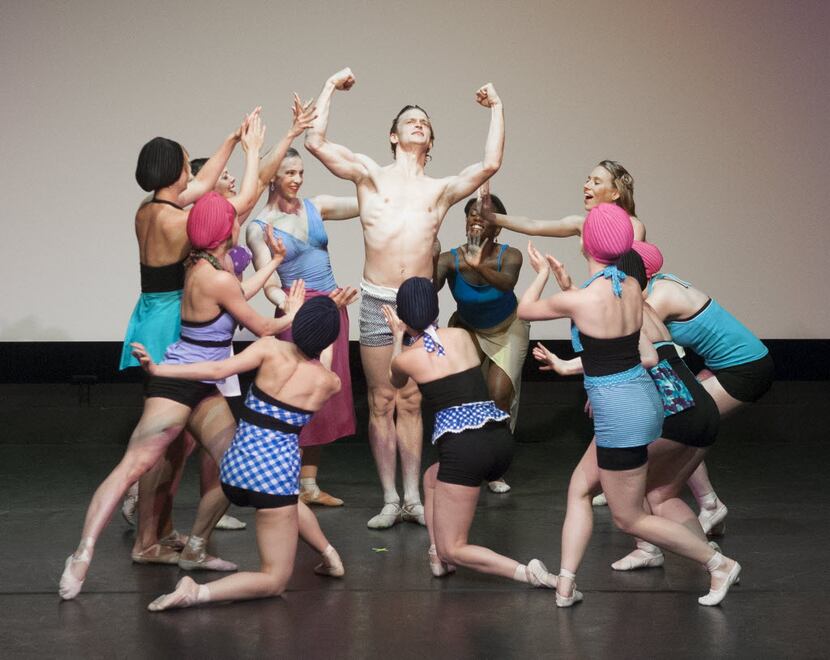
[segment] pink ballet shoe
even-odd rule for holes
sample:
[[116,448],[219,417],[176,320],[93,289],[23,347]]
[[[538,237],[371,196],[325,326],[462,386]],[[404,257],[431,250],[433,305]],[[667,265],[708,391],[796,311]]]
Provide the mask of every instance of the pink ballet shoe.
[[[570,607],[583,600],[583,594],[577,590],[575,581],[574,580],[572,588],[572,592],[570,596],[563,596],[557,590],[555,594],[555,599],[557,607],[564,608]],[[559,577],[569,578],[567,579],[575,580],[575,575],[571,572],[564,569],[560,569]]]

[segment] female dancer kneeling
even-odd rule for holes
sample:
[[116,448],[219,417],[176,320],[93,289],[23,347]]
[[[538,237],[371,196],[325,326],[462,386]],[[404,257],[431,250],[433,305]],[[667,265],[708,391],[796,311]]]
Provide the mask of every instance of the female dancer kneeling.
[[[705,540],[704,531],[693,512],[678,496],[688,478],[697,467],[716,438],[719,425],[719,414],[714,401],[678,355],[669,332],[649,305],[644,304],[642,332],[654,346],[660,362],[649,371],[661,394],[665,417],[660,438],[648,445],[648,474],[646,488],[647,503],[651,512],[686,526],[700,538]],[[579,466],[580,478],[572,480],[568,495],[568,511],[587,518],[582,522],[589,527],[593,523],[589,497],[601,489],[596,460],[585,460]],[[613,569],[622,571],[662,566],[664,557],[660,548],[638,538],[636,549],[611,565]],[[533,350],[534,358],[546,364],[540,369],[555,371],[561,375],[583,374],[582,359],[562,360],[539,343]],[[645,265],[636,251],[630,250],[615,265],[627,275],[636,280],[643,292],[647,283]],[[563,291],[572,288],[571,280],[563,267],[553,271]]]
[[340,312],[334,301],[327,297],[318,297],[303,304],[293,321],[294,344],[269,337],[260,339],[238,355],[219,362],[203,362],[185,365],[155,365],[140,345],[136,344],[134,354],[152,376],[197,380],[225,378],[230,375],[257,369],[255,380],[248,394],[236,433],[221,462],[220,475],[223,490],[231,503],[256,508],[256,531],[261,564],[260,572],[241,572],[207,584],[198,584],[189,577],[181,578],[174,592],[158,597],[147,608],[152,611],[186,607],[213,601],[243,600],[276,596],[282,593],[293,571],[299,527],[303,527],[303,539],[322,552],[323,561],[314,572],[341,577],[344,571],[339,555],[322,533],[314,515],[304,503],[298,501],[298,483],[300,464],[298,436],[302,428],[341,386],[339,377],[318,361],[321,352],[336,340],[340,327]]
[[[538,559],[531,560],[526,566],[484,547],[467,544],[468,534],[473,519],[482,481],[496,479],[506,471],[512,459],[513,439],[509,430],[509,415],[498,408],[489,397],[476,348],[466,329],[437,329],[434,324],[439,312],[437,294],[431,280],[414,276],[403,282],[397,293],[397,312],[389,305],[384,306],[384,315],[393,334],[393,355],[390,365],[390,379],[394,387],[401,388],[412,378],[418,385],[423,396],[436,410],[433,438],[439,449],[439,462],[429,467],[424,476],[425,516],[431,544],[428,555],[433,575],[439,577],[453,571],[456,564],[538,586],[555,587],[555,579]],[[407,347],[403,347],[405,333],[409,337]]]
[[[283,258],[286,250],[276,242],[272,244],[274,255],[270,263],[241,285],[234,275],[225,271],[222,265],[226,252],[236,241],[239,229],[235,207],[217,193],[211,192],[199,199],[188,214],[187,235],[194,250],[185,280],[182,304],[181,338],[166,349],[164,362],[179,363],[225,359],[229,354],[235,328],[239,322],[257,335],[276,334],[290,324],[303,299],[303,288],[300,282],[293,292],[289,315],[277,320],[261,316],[245,301],[258,291]],[[153,376],[146,383],[143,413],[120,462],[96,490],[88,508],[80,543],[75,552],[67,558],[59,589],[62,599],[72,599],[80,592],[91,562],[97,540],[128,487],[153,467],[186,425],[218,465],[234,433],[235,421],[227,403],[216,387],[216,381],[194,382]],[[237,570],[234,564],[209,557],[206,551],[207,540],[217,521],[227,509],[228,502],[217,484],[202,496],[193,529],[178,563],[184,569]]]
[[[646,512],[643,505],[646,489],[648,445],[661,434],[663,409],[657,389],[643,367],[657,365],[657,356],[651,343],[642,334],[643,298],[638,285],[612,264],[633,246],[633,230],[629,216],[617,206],[602,203],[590,211],[583,226],[582,242],[591,277],[581,289],[565,291],[542,301],[540,297],[555,261],[551,256],[543,257],[530,245],[529,252],[531,264],[539,275],[522,297],[518,311],[520,317],[530,320],[572,318],[583,347],[582,359],[586,388],[594,416],[595,438],[572,476],[571,489],[584,477],[582,468],[596,460],[600,480],[616,525],[623,531],[705,565],[711,576],[709,594],[698,599],[701,605],[715,605],[722,601],[731,585],[738,579],[741,567],[738,563],[721,555],[691,530],[675,522]],[[559,607],[569,607],[583,598],[575,587],[575,574],[583,557],[591,533],[590,516],[585,516],[586,497],[579,511],[572,510],[570,497],[562,534],[562,558],[555,601]]]

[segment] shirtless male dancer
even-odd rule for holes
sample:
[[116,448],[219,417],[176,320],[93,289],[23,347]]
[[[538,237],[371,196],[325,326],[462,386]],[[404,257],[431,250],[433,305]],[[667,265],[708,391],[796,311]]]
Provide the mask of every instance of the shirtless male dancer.
[[[403,281],[414,276],[433,277],[433,249],[441,223],[452,205],[464,199],[498,171],[502,162],[504,139],[504,121],[502,104],[492,84],[488,83],[476,91],[476,101],[492,111],[483,160],[467,167],[459,175],[442,178],[428,177],[424,171],[435,138],[429,115],[419,106],[406,105],[394,119],[388,134],[395,162],[383,167],[370,158],[328,140],[326,134],[332,93],[336,90],[347,91],[355,84],[355,76],[346,68],[328,78],[317,100],[317,117],[306,135],[305,147],[336,176],[352,181],[356,186],[365,250],[360,317],[360,345],[362,364],[367,379],[369,412],[369,438],[383,490],[384,505],[380,513],[369,520],[368,527],[376,529],[388,528],[402,519],[425,524],[419,489],[422,436],[419,391],[412,381],[396,392],[388,376],[393,340],[382,310],[383,305],[395,305],[397,289]],[[401,457],[404,503],[402,508],[396,484],[397,452]]]

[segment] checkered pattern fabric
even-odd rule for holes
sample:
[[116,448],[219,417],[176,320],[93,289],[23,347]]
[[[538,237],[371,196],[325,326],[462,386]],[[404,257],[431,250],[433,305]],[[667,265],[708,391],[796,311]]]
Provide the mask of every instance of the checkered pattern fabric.
[[501,421],[509,419],[509,414],[497,407],[491,399],[490,401],[473,402],[442,409],[436,413],[432,439],[433,445],[443,435],[447,433],[457,433],[467,430],[480,428],[491,421]]
[[[240,419],[233,441],[223,457],[220,468],[220,478],[223,483],[256,492],[277,495],[295,495],[299,492],[298,483],[301,461],[298,446],[298,434],[263,428]],[[261,400],[249,392],[245,405],[255,411],[276,418],[293,425],[302,426],[310,420],[311,414],[285,410]]]

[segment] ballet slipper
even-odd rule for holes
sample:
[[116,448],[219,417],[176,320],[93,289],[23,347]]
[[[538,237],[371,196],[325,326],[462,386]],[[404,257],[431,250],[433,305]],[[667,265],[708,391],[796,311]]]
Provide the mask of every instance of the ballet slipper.
[[704,532],[709,536],[722,536],[725,532],[725,519],[729,509],[718,498],[716,501],[717,506],[713,509],[701,508],[698,518]]
[[225,513],[220,519],[215,526],[215,529],[219,530],[232,531],[243,530],[247,527],[247,523]]
[[156,543],[141,551],[132,553],[131,558],[134,563],[141,564],[157,564],[174,565],[178,564],[180,557],[180,553],[167,546],[165,546],[160,543]]
[[501,479],[488,482],[488,487],[491,492],[499,494],[507,493],[511,490],[511,486],[502,479]]
[[591,503],[593,507],[607,506],[607,501],[606,497],[604,493],[600,493],[600,494],[592,498],[592,502]]
[[91,557],[85,549],[78,558],[73,554],[66,558],[65,567],[60,580],[59,587],[59,594],[62,600],[70,600],[75,598],[80,592],[86,576],[86,571],[83,578],[77,578],[71,570],[73,566],[80,564],[86,564],[88,572]]
[[423,505],[419,502],[415,502],[411,503],[405,504],[401,510],[401,520],[403,521],[414,522],[423,526],[425,526],[425,514]]
[[401,520],[402,511],[398,502],[386,502],[380,513],[370,519],[367,523],[367,527],[374,529],[385,529],[391,527]]
[[206,598],[200,598],[201,586],[189,577],[185,576],[177,583],[175,591],[161,596],[152,601],[147,608],[150,611],[163,611],[169,609],[190,607],[206,600]]
[[135,518],[138,502],[138,491],[139,485],[137,480],[128,490],[123,500],[121,510],[122,515],[127,523],[132,526],[135,526]]
[[649,543],[643,542],[638,542],[635,550],[615,562],[611,565],[612,569],[618,571],[628,571],[646,568],[659,567],[664,564],[664,556],[660,548]]
[[723,581],[717,589],[710,589],[708,594],[697,599],[699,604],[705,606],[716,606],[722,602],[733,584],[739,583],[740,579],[741,566],[738,562],[734,561],[731,569],[727,572],[725,569],[726,560],[720,552],[716,552],[706,565],[706,567],[712,577]]
[[556,589],[558,581],[556,576],[549,572],[544,563],[537,559],[531,559],[526,566],[526,575],[528,579],[528,583],[537,588],[547,588]]
[[346,573],[341,559],[335,548],[330,545],[321,554],[322,562],[313,568],[316,574],[333,577],[341,577]]
[[344,503],[342,499],[335,497],[326,492],[317,488],[315,489],[305,489],[301,490],[299,497],[302,502],[308,505],[317,505],[331,507],[341,507]]
[[170,548],[178,552],[184,549],[188,539],[188,537],[182,534],[178,530],[173,530],[170,534],[160,539],[158,543],[163,546]]
[[206,542],[204,538],[191,535],[188,540],[187,544],[180,557],[177,565],[183,570],[208,570],[226,572],[236,571],[239,567],[234,563],[209,555],[206,550]]
[[565,596],[556,591],[555,598],[557,607],[564,608],[570,607],[583,600],[583,594],[576,589],[575,574],[569,571],[560,568],[559,577],[567,578],[573,581],[572,588],[572,592],[570,596]]
[[438,556],[435,546],[430,546],[428,553],[428,560],[431,571],[434,577],[443,577],[453,573],[456,571],[456,567],[441,560]]

